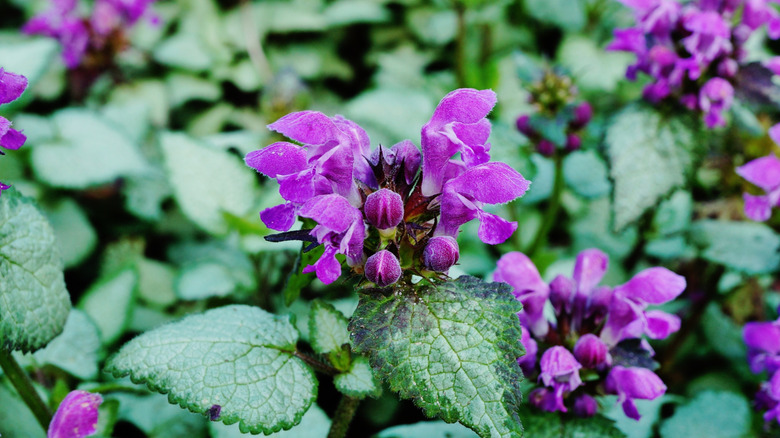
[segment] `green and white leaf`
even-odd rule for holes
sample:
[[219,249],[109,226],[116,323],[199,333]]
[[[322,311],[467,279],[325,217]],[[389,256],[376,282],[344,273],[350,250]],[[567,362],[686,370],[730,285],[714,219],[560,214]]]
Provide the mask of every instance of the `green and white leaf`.
[[356,356],[353,359],[349,372],[337,375],[334,379],[334,383],[337,390],[351,397],[362,398],[369,396],[374,397],[378,397],[382,392],[382,388],[380,383],[376,378],[370,365],[368,359],[362,356]]
[[79,189],[86,188],[93,185],[113,182],[117,177],[143,173],[148,167],[136,144],[98,114],[88,110],[71,108],[59,111],[52,116],[59,138],[51,143],[41,144],[32,149],[31,158],[33,169],[40,180],[52,186]]
[[46,437],[46,433],[41,427],[27,405],[19,397],[16,392],[5,378],[0,378],[0,407],[0,435],[4,438],[42,438]]
[[17,190],[11,189],[0,195],[0,280],[0,347],[5,350],[34,351],[44,346],[62,331],[71,307],[68,293],[65,286],[62,263],[54,232],[46,219],[36,208],[31,200],[22,196]]
[[558,26],[565,30],[579,31],[586,23],[586,18],[585,2],[578,0],[529,0],[524,2],[526,11],[533,17],[540,21]]
[[472,277],[463,276],[457,280],[432,287],[384,295],[387,290],[372,290],[362,296],[349,326],[355,351],[368,356],[378,376],[387,381],[391,389],[405,398],[411,398],[429,416],[439,415],[446,423],[458,421],[474,430],[482,437],[521,435],[522,429],[517,411],[521,400],[520,383],[523,377],[515,359],[524,353],[520,342],[520,326],[515,314],[522,306],[509,292],[509,286],[501,283],[486,283]]
[[51,62],[57,56],[59,47],[55,40],[48,38],[16,38],[8,39],[4,37],[0,41],[0,59],[2,59],[4,69],[11,72],[24,75],[28,80],[29,87],[34,86],[41,78],[45,73]]
[[98,328],[102,342],[106,345],[113,343],[122,335],[130,320],[135,303],[136,292],[138,284],[138,273],[134,267],[128,267],[99,280],[85,294],[79,302],[78,307],[86,312]]
[[616,230],[621,230],[631,223],[636,221],[645,211],[657,205],[659,201],[677,187],[684,186],[693,161],[692,150],[695,140],[694,134],[681,118],[664,117],[656,111],[646,106],[634,105],[623,110],[613,119],[607,129],[606,138],[607,153],[611,164],[610,175],[614,182],[613,225]]
[[377,435],[376,438],[474,438],[479,437],[473,431],[459,424],[448,424],[442,421],[432,421],[430,422],[420,422],[412,424],[392,427],[384,430]]
[[82,380],[94,379],[97,375],[98,369],[98,355],[101,345],[97,328],[85,313],[77,309],[73,309],[70,313],[62,333],[51,341],[47,346],[31,355],[38,364],[46,364],[55,366]]
[[52,208],[47,210],[47,216],[54,230],[63,259],[66,268],[76,266],[92,253],[97,243],[97,234],[86,215],[76,202],[68,197]]
[[700,256],[712,262],[722,264],[734,270],[753,275],[771,273],[775,271],[780,263],[780,254],[778,250],[780,246],[780,236],[765,224],[750,222],[731,222],[712,220],[700,220],[693,223],[692,230],[693,242],[704,248]]
[[161,146],[164,154],[166,167],[176,200],[188,218],[205,230],[215,234],[224,234],[228,229],[222,212],[240,216],[246,214],[255,202],[257,183],[253,170],[243,164],[241,160],[225,151],[219,150],[180,133],[164,133],[161,137]]
[[[274,434],[273,438],[326,438],[331,426],[331,421],[323,410],[314,403],[305,414],[301,420],[300,424],[289,430],[283,430]],[[242,434],[238,425],[227,425],[217,422],[210,422],[210,429],[212,438],[246,438],[247,434]]]
[[[119,402],[118,418],[134,425],[149,437],[163,437],[167,436],[171,438],[191,437],[199,437],[204,436],[207,422],[205,418],[193,415],[187,411],[169,403],[166,398],[156,395],[139,395],[126,392],[124,393],[113,393],[106,396],[106,401],[114,400]],[[176,432],[174,426],[190,430],[194,429],[197,433],[178,435],[170,435]]]
[[611,420],[599,415],[589,418],[580,418],[572,416],[565,417],[556,412],[546,412],[535,409],[531,410],[525,407],[521,410],[525,431],[524,437],[541,438],[624,438],[625,436],[614,424]]
[[[608,51],[596,44],[595,39],[587,36],[570,34],[561,42],[557,55],[559,62],[570,71],[578,86],[586,90],[591,90],[595,92],[611,92],[623,81],[626,69],[634,60],[634,55],[625,53]],[[579,4],[585,4],[581,0],[556,0],[560,1],[568,1]],[[545,2],[548,0],[535,0],[539,2]]]
[[141,258],[137,263],[139,278],[138,290],[140,298],[151,305],[162,308],[173,304],[177,298],[174,289],[174,284],[176,276],[176,272],[174,268],[167,264],[151,259]]
[[315,352],[322,354],[340,350],[343,344],[349,343],[348,321],[341,312],[335,309],[332,305],[321,300],[316,300],[312,303],[309,320],[309,333],[311,345]]
[[611,184],[608,178],[608,169],[603,159],[593,150],[577,151],[569,154],[564,160],[563,167],[564,177],[567,184],[573,191],[582,196],[588,198],[595,198],[600,197],[609,193],[611,188]]
[[206,299],[212,297],[224,297],[229,295],[237,289],[237,282],[232,276],[228,267],[220,263],[206,262],[199,262],[184,267],[177,278],[175,284],[176,295],[183,300],[195,300]]
[[662,438],[684,437],[689,438],[727,438],[747,436],[750,430],[751,418],[750,404],[742,395],[730,392],[723,392],[707,391],[699,394],[689,403],[676,409],[674,415],[661,425],[660,434]]
[[206,414],[213,405],[221,405],[221,420],[227,424],[239,422],[241,431],[268,434],[296,426],[317,396],[317,383],[313,371],[301,360],[294,356],[298,334],[288,316],[277,316],[251,306],[232,305],[189,316],[179,321],[148,332],[127,343],[108,363],[107,370],[117,377],[129,375],[135,383],[144,383],[155,391],[169,394],[170,401],[197,413]]

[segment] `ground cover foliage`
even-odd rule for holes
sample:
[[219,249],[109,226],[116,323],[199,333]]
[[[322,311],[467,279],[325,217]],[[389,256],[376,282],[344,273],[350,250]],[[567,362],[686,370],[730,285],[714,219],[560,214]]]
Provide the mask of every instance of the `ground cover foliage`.
[[780,197],[780,90],[775,73],[780,74],[780,8],[764,1],[590,0],[134,0],[119,14],[115,0],[9,0],[0,6],[0,371],[0,435],[7,437],[73,436],[231,438],[251,433],[287,437],[759,437],[780,435],[779,215],[773,210]]

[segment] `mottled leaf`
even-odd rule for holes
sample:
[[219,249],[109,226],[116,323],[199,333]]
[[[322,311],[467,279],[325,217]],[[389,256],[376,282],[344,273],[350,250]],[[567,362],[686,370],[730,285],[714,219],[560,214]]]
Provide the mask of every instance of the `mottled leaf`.
[[749,274],[762,274],[774,272],[780,263],[780,236],[765,224],[752,222],[732,222],[712,220],[700,220],[693,223],[692,234],[694,242],[703,248],[702,257],[713,262],[722,264],[732,269]]
[[357,356],[352,361],[351,368],[348,372],[337,375],[334,379],[335,387],[341,392],[352,397],[363,398],[368,396],[375,397],[381,396],[382,387],[375,377],[369,362],[365,357]]
[[340,350],[343,344],[349,343],[348,321],[343,315],[330,304],[320,300],[315,300],[312,304],[309,322],[310,341],[313,349],[318,353],[328,353],[334,351]]

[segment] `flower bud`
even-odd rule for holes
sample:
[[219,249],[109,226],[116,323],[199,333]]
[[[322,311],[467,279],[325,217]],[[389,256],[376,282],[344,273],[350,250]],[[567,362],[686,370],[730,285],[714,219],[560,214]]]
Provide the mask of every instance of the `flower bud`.
[[389,250],[381,250],[367,259],[364,269],[366,278],[380,287],[384,287],[392,284],[398,281],[401,276],[402,272],[400,264],[397,258]]
[[558,275],[549,283],[550,293],[549,298],[557,316],[564,312],[569,314],[571,311],[571,303],[576,287],[576,285],[573,280],[562,275]]
[[577,342],[574,347],[574,355],[578,362],[587,368],[595,368],[608,360],[608,350],[606,345],[594,334],[584,334]]
[[591,105],[587,102],[583,102],[574,109],[574,117],[571,123],[571,127],[574,129],[579,129],[585,126],[592,119],[593,111]]
[[424,264],[427,269],[437,272],[445,272],[459,260],[459,248],[457,242],[453,237],[447,236],[438,236],[430,239],[424,250],[423,257]]
[[595,415],[598,410],[598,404],[594,398],[587,394],[581,394],[575,399],[573,408],[575,415],[585,418],[591,417]]
[[578,135],[574,134],[568,134],[565,146],[567,151],[575,151],[581,148],[582,144],[582,140]]
[[547,157],[551,157],[555,152],[556,148],[555,144],[550,141],[546,139],[543,139],[538,142],[537,147],[537,151],[542,155]]
[[519,132],[528,137],[534,137],[539,134],[530,126],[530,115],[522,115],[516,119],[516,126]]
[[385,188],[379,190],[370,194],[366,199],[364,206],[365,215],[371,225],[381,230],[394,228],[402,221],[404,213],[404,207],[401,195]]

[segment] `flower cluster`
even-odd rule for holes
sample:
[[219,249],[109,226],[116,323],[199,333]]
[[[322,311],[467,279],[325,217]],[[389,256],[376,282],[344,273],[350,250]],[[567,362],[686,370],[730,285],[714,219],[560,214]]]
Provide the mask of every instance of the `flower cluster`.
[[751,322],[746,324],[743,329],[743,339],[748,349],[747,356],[751,371],[757,374],[766,371],[770,377],[768,381],[763,384],[756,396],[756,404],[759,409],[768,411],[764,414],[765,421],[777,420],[780,424],[780,319],[772,322]]
[[148,7],[155,0],[96,0],[89,16],[85,17],[79,14],[79,0],[52,0],[49,9],[31,18],[21,30],[27,34],[43,35],[58,40],[63,49],[62,55],[64,62],[69,69],[74,69],[85,63],[102,64],[113,59],[113,55],[123,49],[126,44],[123,29],[134,25],[139,19],[147,14]]
[[[27,78],[21,75],[9,72],[0,67],[0,104],[4,104],[9,103],[19,98],[26,88],[28,83]],[[26,136],[21,132],[11,127],[12,123],[4,117],[0,116],[0,147],[10,150],[15,150],[20,148],[26,140]],[[11,187],[5,184],[0,181],[0,194],[5,190]],[[0,148],[0,155],[4,154]]]
[[[668,98],[677,99],[689,109],[701,112],[708,127],[722,126],[726,123],[723,114],[732,104],[734,93],[733,84],[740,67],[746,60],[745,42],[755,30],[767,23],[769,36],[774,39],[780,37],[780,15],[767,0],[697,0],[683,4],[677,0],[618,0],[633,9],[637,23],[634,27],[615,30],[615,39],[609,44],[608,49],[631,52],[637,55],[637,62],[629,67],[626,76],[633,81],[640,71],[652,77],[653,81],[644,88],[644,98],[655,103]],[[775,59],[767,64],[768,68],[778,74]]]
[[[616,394],[626,415],[634,420],[640,417],[633,399],[654,399],[665,393],[666,386],[653,371],[652,350],[643,335],[653,339],[663,339],[680,328],[679,317],[659,310],[648,310],[649,305],[663,304],[677,297],[687,286],[684,278],[662,267],[649,268],[640,272],[627,282],[615,287],[599,286],[607,269],[609,257],[598,249],[587,249],[578,254],[572,278],[559,275],[549,283],[544,282],[531,260],[524,254],[517,252],[505,254],[499,261],[493,280],[506,282],[513,287],[515,297],[523,303],[523,309],[518,315],[524,329],[521,341],[527,354],[517,360],[527,377],[537,375],[543,386],[533,390],[529,396],[530,403],[544,410],[567,412],[570,407],[579,416],[593,416],[598,406],[592,394]],[[555,320],[549,321],[545,313],[545,306],[554,308]]]
[[[542,75],[541,79],[531,85],[529,100],[536,107],[536,113],[521,115],[516,121],[516,128],[535,145],[537,152],[545,156],[553,156],[559,147],[569,152],[577,150],[582,146],[581,132],[590,121],[593,114],[592,106],[586,101],[576,103],[577,91],[569,77],[548,71]],[[551,132],[555,132],[560,138],[557,145],[554,136],[550,136]]]
[[98,419],[98,407],[103,402],[101,395],[79,390],[72,391],[64,398],[53,417],[48,429],[47,438],[81,438],[89,436],[95,433]]
[[[764,190],[766,194],[757,196],[746,193],[743,194],[745,213],[747,217],[755,221],[767,221],[771,215],[771,209],[780,205],[780,160],[776,155],[772,154],[767,156],[753,160],[737,168],[736,172],[746,180]],[[780,123],[769,129],[769,135],[776,144],[780,145]]]
[[485,211],[483,205],[505,203],[524,195],[530,183],[505,163],[490,162],[488,138],[492,127],[486,117],[496,103],[495,93],[490,90],[458,89],[444,97],[421,133],[421,151],[408,139],[388,148],[380,146],[372,151],[368,135],[359,125],[341,116],[330,117],[315,111],[296,112],[283,117],[267,127],[301,144],[278,142],[245,156],[247,165],[278,181],[280,193],[286,202],[260,212],[261,219],[269,228],[286,233],[298,217],[312,220],[317,224],[304,236],[324,246],[324,253],[314,265],[305,267],[304,272],[314,272],[323,283],[331,283],[341,275],[341,265],[335,255],[342,254],[355,273],[364,273],[369,281],[381,287],[410,279],[412,273],[428,276],[445,272],[458,261],[459,252],[456,240],[460,226],[478,217],[480,223],[478,234],[483,243],[497,244],[506,240],[515,230],[517,225]]

